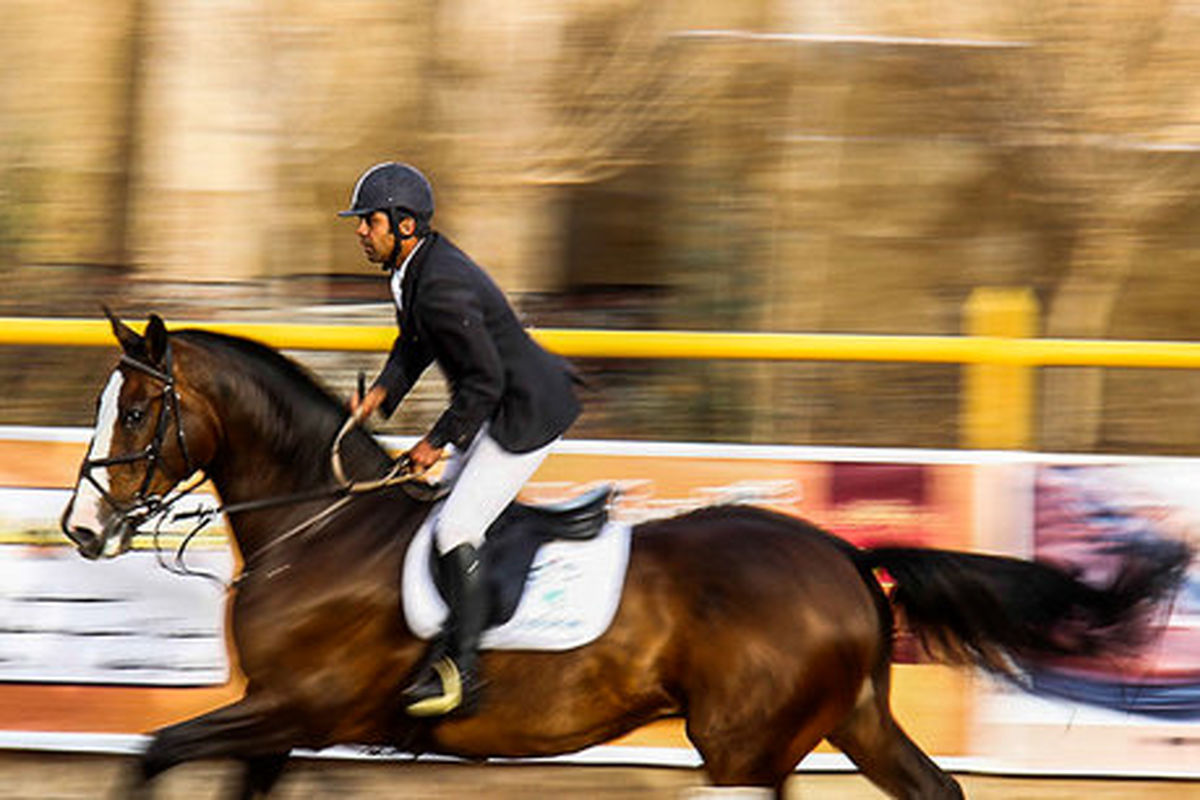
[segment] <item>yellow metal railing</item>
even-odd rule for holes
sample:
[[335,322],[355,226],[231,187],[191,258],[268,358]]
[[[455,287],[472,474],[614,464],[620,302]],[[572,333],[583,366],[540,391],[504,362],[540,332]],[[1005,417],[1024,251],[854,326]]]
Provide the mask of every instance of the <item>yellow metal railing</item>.
[[[547,328],[530,331],[543,345],[566,356],[629,358],[851,361],[985,364],[1023,366],[1071,366],[1180,368],[1200,368],[1200,343],[1017,338],[1013,336],[905,336],[849,334],[735,333],[680,331],[625,331]],[[170,328],[195,327],[250,337],[283,350],[377,351],[389,349],[396,333],[393,326],[317,325],[168,321]],[[0,345],[91,346],[116,346],[107,321],[43,318],[0,317]]]
[[[959,411],[961,444],[968,448],[1028,449],[1032,444],[1034,408],[1034,375],[1030,365],[994,360],[986,363],[976,363],[965,366]],[[1035,335],[1038,317],[1036,301],[1029,290],[983,288],[975,291],[966,304],[963,325],[965,334],[977,340],[981,338],[1002,343],[998,349],[1006,353],[1032,340]]]
[[[1029,446],[1033,404],[1033,367],[1046,366],[1174,368],[1200,368],[1200,343],[1047,339],[1034,338],[1037,318],[1036,303],[1025,289],[980,289],[972,297],[965,309],[964,336],[903,336],[843,334],[741,333],[686,331],[622,331],[583,329],[534,329],[530,333],[549,349],[570,357],[714,360],[718,359],[953,363],[966,364],[962,413],[964,447],[1021,449]],[[387,351],[396,335],[394,326],[316,325],[168,321],[171,328],[198,327],[252,338],[283,350]],[[0,345],[114,346],[109,324],[102,320],[0,317]]]

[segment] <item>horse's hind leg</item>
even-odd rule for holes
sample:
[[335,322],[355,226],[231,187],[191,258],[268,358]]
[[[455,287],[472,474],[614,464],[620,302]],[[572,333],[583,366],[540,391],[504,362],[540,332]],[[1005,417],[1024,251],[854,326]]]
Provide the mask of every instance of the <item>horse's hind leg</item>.
[[906,734],[895,721],[888,706],[888,682],[885,674],[867,683],[857,705],[842,723],[826,738],[844,752],[861,770],[863,775],[892,796],[904,799],[963,798],[963,793],[957,782],[937,766]]
[[[716,789],[761,789],[777,798],[784,798],[784,784],[797,764],[818,744],[835,721],[844,713],[845,703],[839,708],[813,690],[807,698],[808,702],[797,705],[803,710],[740,714],[729,710],[737,707],[733,701],[717,706],[697,703],[688,715],[687,735],[701,755],[707,773]],[[701,793],[695,796],[721,796]]]

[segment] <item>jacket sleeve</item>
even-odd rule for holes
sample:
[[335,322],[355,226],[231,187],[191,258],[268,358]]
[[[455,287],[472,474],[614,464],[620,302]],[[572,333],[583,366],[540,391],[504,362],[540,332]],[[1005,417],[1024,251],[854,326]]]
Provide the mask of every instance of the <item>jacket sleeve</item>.
[[448,281],[433,291],[427,291],[422,301],[430,330],[435,337],[439,361],[451,384],[451,403],[426,436],[431,446],[440,447],[452,442],[458,449],[464,449],[471,443],[482,424],[493,415],[502,397],[504,386],[504,371],[500,354],[485,325],[483,308],[479,294],[466,284]]
[[402,331],[394,341],[392,349],[382,371],[374,384],[383,387],[387,393],[381,407],[384,414],[390,417],[397,407],[433,360],[427,348],[417,346],[406,338]]

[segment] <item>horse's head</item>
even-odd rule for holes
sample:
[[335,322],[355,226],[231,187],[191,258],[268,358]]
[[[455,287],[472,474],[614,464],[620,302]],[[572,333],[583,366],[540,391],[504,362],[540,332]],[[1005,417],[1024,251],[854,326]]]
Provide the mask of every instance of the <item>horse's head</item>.
[[96,425],[90,448],[81,465],[78,482],[61,518],[62,529],[86,558],[114,557],[128,549],[139,525],[163,509],[162,501],[171,489],[192,475],[211,455],[214,445],[213,427],[203,412],[203,402],[180,381],[168,332],[158,315],[151,315],[143,337],[105,310],[124,353],[98,398]]

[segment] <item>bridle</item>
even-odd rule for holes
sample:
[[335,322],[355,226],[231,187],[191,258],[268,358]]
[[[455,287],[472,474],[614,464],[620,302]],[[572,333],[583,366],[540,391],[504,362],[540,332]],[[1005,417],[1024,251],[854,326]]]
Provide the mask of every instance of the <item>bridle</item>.
[[[153,439],[141,451],[98,459],[84,458],[80,475],[95,487],[133,536],[143,524],[158,517],[153,531],[159,564],[170,572],[207,578],[225,587],[225,582],[211,573],[192,569],[183,562],[184,552],[192,539],[218,515],[257,510],[323,499],[334,500],[331,504],[271,540],[260,552],[273,548],[312,528],[339,509],[354,496],[409,482],[422,476],[423,471],[413,471],[406,458],[397,459],[386,475],[376,480],[354,481],[346,475],[341,458],[341,444],[344,438],[360,421],[354,416],[349,417],[333,442],[331,456],[337,484],[313,490],[170,514],[176,503],[199,488],[207,477],[202,473],[186,487],[169,490],[166,496],[150,495],[150,485],[165,460],[163,449],[171,419],[175,421],[175,440],[185,465],[180,481],[198,472],[189,454],[172,366],[172,352],[168,341],[162,371],[124,353],[119,364],[143,373],[161,384],[160,401]],[[147,462],[145,474],[132,502],[121,502],[92,474],[95,469],[141,462]],[[165,562],[159,542],[160,530],[169,517],[176,520],[196,519],[193,529],[181,541],[173,564]],[[243,578],[249,567],[248,562],[244,567]]]
[[[178,396],[172,371],[172,353],[169,343],[165,351],[164,367],[162,371],[126,354],[121,355],[120,364],[143,373],[161,384],[160,401],[153,439],[140,451],[97,459],[85,458],[81,467],[81,477],[89,482],[124,523],[135,529],[149,519],[168,510],[173,503],[199,485],[198,483],[167,498],[149,493],[154,477],[163,467],[164,458],[163,449],[171,419],[175,420],[175,440],[184,462],[184,472],[181,481],[195,472],[186,441]],[[143,461],[147,462],[145,474],[132,502],[120,502],[93,474],[94,469],[106,469],[112,466],[134,464]],[[120,424],[119,418],[113,424]]]

